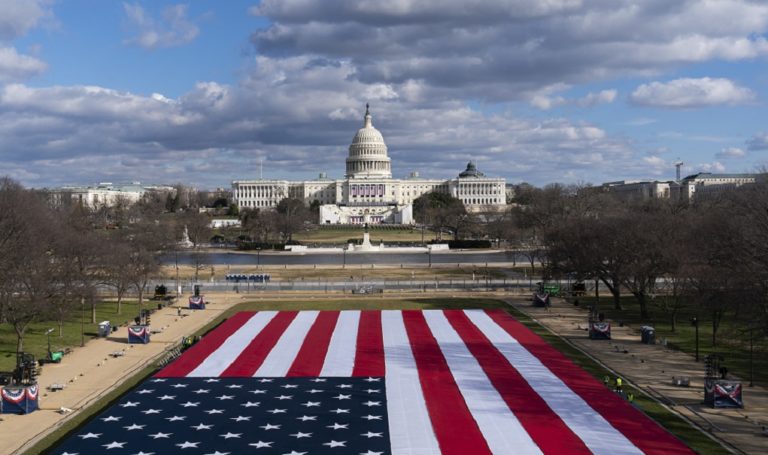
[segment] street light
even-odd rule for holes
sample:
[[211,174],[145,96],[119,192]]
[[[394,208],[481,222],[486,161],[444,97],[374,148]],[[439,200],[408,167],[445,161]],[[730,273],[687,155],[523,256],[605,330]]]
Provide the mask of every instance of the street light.
[[50,360],[51,356],[51,352],[50,335],[54,330],[54,328],[51,328],[46,331],[48,350],[48,357]]
[[431,252],[431,248],[428,248],[427,255],[428,255],[429,267],[430,268],[432,267]]
[[84,347],[84,297],[81,296],[80,300],[81,306],[81,347]]
[[347,249],[345,246],[343,249],[342,247],[343,257],[343,267],[341,268],[345,269],[346,267],[346,255]]
[[691,319],[691,323],[695,328],[695,359],[697,363],[699,360],[699,322],[697,316],[695,316]]
[[256,249],[257,253],[257,270],[259,270],[260,266],[260,252],[261,248],[258,248]]

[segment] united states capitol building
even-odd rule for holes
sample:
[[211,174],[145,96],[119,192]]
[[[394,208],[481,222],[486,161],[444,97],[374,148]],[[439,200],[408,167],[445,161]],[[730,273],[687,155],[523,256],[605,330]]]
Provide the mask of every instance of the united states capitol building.
[[283,199],[288,197],[302,200],[308,205],[316,201],[320,204],[319,224],[355,224],[370,223],[413,224],[413,202],[420,196],[430,192],[450,194],[463,202],[468,211],[478,212],[503,210],[506,206],[505,179],[485,176],[472,162],[454,179],[422,179],[414,172],[406,179],[393,179],[388,149],[382,135],[373,125],[371,114],[367,105],[363,127],[357,131],[349,148],[344,179],[329,179],[322,173],[317,180],[298,181],[276,180],[237,180],[232,182],[233,198],[240,209],[274,208]]

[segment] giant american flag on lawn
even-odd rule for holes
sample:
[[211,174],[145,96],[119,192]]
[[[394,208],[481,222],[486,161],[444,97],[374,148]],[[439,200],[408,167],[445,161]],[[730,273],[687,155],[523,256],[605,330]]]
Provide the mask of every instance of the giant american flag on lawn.
[[685,445],[573,363],[508,314],[500,310],[389,310],[381,311],[269,311],[236,313],[176,360],[57,446],[56,454],[124,453],[133,454],[195,453],[217,455],[242,453],[287,454],[499,454],[548,453],[659,454],[692,453]]

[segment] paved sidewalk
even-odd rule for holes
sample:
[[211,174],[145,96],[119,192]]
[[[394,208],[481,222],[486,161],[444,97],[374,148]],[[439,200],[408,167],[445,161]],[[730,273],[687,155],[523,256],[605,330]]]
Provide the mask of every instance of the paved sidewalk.
[[[590,340],[586,334],[588,310],[565,303],[562,299],[553,299],[553,305],[549,310],[532,306],[530,300],[521,297],[505,299],[508,303],[527,314],[580,349],[598,360],[651,395],[666,403],[669,407],[735,448],[749,454],[768,454],[768,437],[762,431],[762,426],[768,426],[768,390],[762,387],[747,387],[748,381],[744,381],[743,395],[745,409],[715,409],[702,405],[704,367],[703,362],[696,363],[693,356],[658,345],[647,345],[640,342],[639,327],[620,327],[612,324],[612,340]],[[672,385],[672,376],[691,377],[690,387],[677,387]]]
[[[127,344],[127,327],[121,327],[107,338],[90,340],[83,348],[77,348],[59,364],[46,364],[39,379],[40,393],[40,410],[26,415],[3,415],[0,424],[0,454],[22,453],[34,443],[57,428],[78,411],[97,400],[134,373],[162,357],[165,352],[177,344],[183,336],[191,335],[233,305],[243,300],[241,296],[233,294],[227,295],[206,294],[206,300],[213,302],[204,310],[182,310],[187,316],[179,317],[175,306],[156,311],[152,315],[152,330],[162,329],[162,333],[152,334],[150,344]],[[64,384],[64,389],[57,391],[47,390],[53,384]],[[72,409],[72,413],[59,413],[61,408]],[[181,296],[178,305],[185,303],[187,296]],[[123,356],[111,357],[113,352],[123,352]],[[157,302],[146,302],[148,308]]]

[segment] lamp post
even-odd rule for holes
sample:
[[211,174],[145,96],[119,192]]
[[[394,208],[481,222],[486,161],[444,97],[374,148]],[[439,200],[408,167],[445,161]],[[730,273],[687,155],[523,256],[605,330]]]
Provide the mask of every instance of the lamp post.
[[81,308],[81,347],[84,347],[84,297],[81,296],[80,300]]
[[427,254],[428,256],[428,267],[430,268],[432,267],[431,252],[431,248],[428,248]]
[[55,329],[51,328],[46,331],[47,341],[48,353],[48,357],[50,360],[51,356],[51,352],[50,335],[54,330]]
[[343,264],[342,268],[345,269],[346,267],[346,255],[347,249],[345,246],[343,249],[342,247],[343,257]]
[[695,359],[697,363],[699,360],[699,322],[697,316],[695,316],[691,319],[691,323],[695,328]]
[[258,248],[256,249],[257,253],[257,271],[259,270],[260,266],[260,254],[261,248]]

